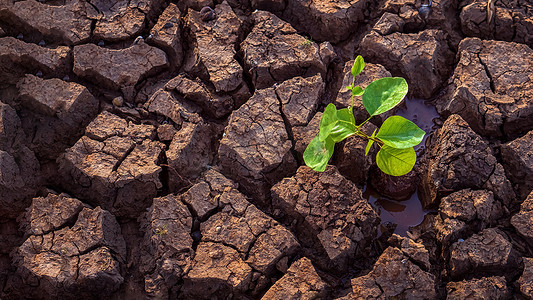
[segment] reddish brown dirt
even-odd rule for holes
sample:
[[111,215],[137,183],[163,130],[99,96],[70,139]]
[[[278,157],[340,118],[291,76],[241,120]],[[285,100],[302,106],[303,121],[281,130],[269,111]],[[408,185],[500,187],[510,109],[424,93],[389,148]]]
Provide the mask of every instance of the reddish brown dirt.
[[[533,5],[528,1],[494,1],[493,7],[481,0],[434,0],[429,8],[414,0],[182,0],[114,1],[62,0],[0,0],[0,299],[463,299],[531,299],[533,295],[533,68]],[[303,165],[302,152],[317,132],[321,113],[329,102],[341,107],[351,106],[350,93],[345,87],[351,82],[350,68],[356,55],[362,54],[368,64],[355,83],[363,87],[384,76],[402,76],[408,81],[410,93],[399,109],[373,119],[362,128],[370,134],[389,114],[398,113],[409,118],[430,133],[418,149],[419,159],[414,171],[399,179],[385,175],[374,165],[376,150],[364,157],[365,141],[353,136],[337,146],[328,170],[319,174]],[[360,122],[368,118],[359,98],[355,100],[355,119]]]

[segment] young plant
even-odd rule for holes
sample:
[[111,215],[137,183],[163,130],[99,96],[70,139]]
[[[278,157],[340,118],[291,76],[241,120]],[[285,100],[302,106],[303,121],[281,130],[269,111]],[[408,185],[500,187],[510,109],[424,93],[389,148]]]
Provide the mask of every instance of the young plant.
[[[380,149],[376,156],[376,164],[384,173],[395,176],[405,175],[412,170],[416,161],[416,154],[413,148],[421,142],[426,132],[412,122],[400,116],[392,116],[386,119],[377,133],[377,129],[370,135],[361,131],[361,127],[374,116],[387,112],[399,104],[408,92],[408,85],[404,78],[398,77],[388,77],[375,80],[364,89],[355,85],[355,77],[361,73],[365,65],[362,56],[357,56],[351,71],[353,77],[352,84],[346,88],[352,91],[352,104],[349,108],[337,109],[334,104],[329,104],[324,111],[319,127],[319,134],[310,142],[303,155],[306,165],[316,171],[323,172],[334,151],[335,144],[351,136],[356,135],[368,140],[365,152],[365,157],[375,143]],[[371,117],[356,126],[353,110],[355,96],[362,96],[363,105]]]

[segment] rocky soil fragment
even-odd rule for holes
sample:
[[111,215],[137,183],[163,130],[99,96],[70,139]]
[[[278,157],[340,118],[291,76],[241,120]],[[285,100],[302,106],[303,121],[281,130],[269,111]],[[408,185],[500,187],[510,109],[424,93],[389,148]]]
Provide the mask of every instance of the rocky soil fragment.
[[26,145],[26,137],[22,129],[21,121],[16,112],[12,107],[0,101],[0,208],[0,218],[16,218],[19,213],[28,205],[31,198],[35,193],[40,182],[39,178],[40,174],[40,165],[33,152]]
[[[214,144],[216,134],[214,126],[205,122],[198,113],[202,110],[193,103],[186,101],[188,94],[190,97],[197,96],[207,96],[201,92],[206,90],[196,89],[203,86],[196,85],[197,82],[188,79],[180,75],[167,83],[165,89],[159,89],[150,98],[145,105],[148,111],[156,114],[167,119],[163,121],[170,123],[159,126],[158,131],[164,126],[170,126],[173,132],[172,136],[165,138],[171,142],[166,152],[167,163],[169,168],[169,188],[171,192],[177,192],[181,188],[187,185],[201,174],[205,170],[209,168],[213,160],[215,148]],[[185,93],[184,97],[167,90],[169,89],[181,91]]]
[[99,115],[87,126],[85,135],[63,154],[58,159],[61,178],[60,185],[73,194],[95,205],[99,205],[111,211],[120,216],[134,216],[148,206],[151,200],[162,186],[159,175],[162,170],[158,164],[164,145],[154,140],[156,132],[152,125],[136,125],[108,112],[104,111]]
[[10,37],[0,38],[0,83],[16,84],[19,79],[28,73],[33,74],[41,73],[44,77],[56,77],[63,78],[70,67],[70,48],[62,46],[55,48],[45,48],[34,44],[26,43],[18,39]]
[[257,90],[253,96],[242,106],[231,115],[220,144],[218,155],[225,175],[240,183],[242,189],[248,194],[253,196],[260,206],[265,206],[271,185],[293,172],[296,168],[296,161],[291,152],[292,143],[286,130],[278,97],[273,87],[261,90]]
[[476,299],[509,299],[511,295],[504,277],[497,276],[493,277],[484,277],[480,279],[464,280],[460,282],[449,282],[446,287],[447,293],[447,299],[454,300],[469,299],[467,298]]
[[51,79],[45,80],[32,75],[26,75],[17,85],[19,92],[19,101],[29,113],[23,116],[23,126],[33,138],[31,148],[40,157],[48,159],[54,159],[66,148],[72,145],[81,135],[84,126],[88,124],[97,113],[99,104],[97,99],[83,86],[76,83],[63,81],[59,79]]
[[293,263],[284,276],[273,285],[261,299],[263,300],[276,299],[321,299],[326,298],[326,283],[320,278],[310,260],[304,257]]
[[143,1],[133,0],[129,1],[112,2],[102,1],[91,2],[92,9],[87,9],[87,14],[90,19],[95,20],[93,35],[94,39],[112,42],[132,38],[138,35],[144,28],[147,21],[153,18],[162,11],[165,5],[164,1],[160,0],[153,0]]
[[237,92],[231,95],[221,94],[217,94],[214,90],[197,78],[193,79],[189,79],[186,75],[181,74],[172,79],[165,85],[165,89],[169,91],[174,91],[183,97],[183,99],[192,101],[202,108],[202,111],[206,113],[208,116],[216,118],[222,118],[232,112],[236,104],[240,104],[249,98],[249,93],[245,87],[242,92]]
[[533,258],[523,258],[524,266],[524,270],[521,276],[518,281],[517,281],[520,286],[520,290],[524,297],[529,298],[533,298]]
[[[348,86],[352,84],[353,77],[351,73],[351,69],[355,60],[352,60],[345,63],[343,71],[344,76],[342,85],[334,103],[338,109],[353,106],[354,116],[357,124],[359,124],[368,119],[369,115],[362,103],[361,97],[356,97],[353,105],[352,104],[352,92],[346,88]],[[361,73],[357,76],[355,78],[354,86],[358,86],[365,88],[372,82],[378,79],[386,77],[392,77],[390,72],[382,66],[378,64],[365,63],[365,67]],[[389,116],[393,114],[391,113],[387,112],[374,118],[383,121]]]
[[512,186],[505,176],[503,167],[498,162],[488,143],[471,129],[468,124],[458,115],[452,115],[446,120],[441,129],[437,131],[434,137],[434,142],[428,149],[426,160],[427,169],[423,172],[422,177],[423,196],[422,200],[425,207],[438,205],[439,198],[448,193],[468,188],[475,189],[485,189],[493,192],[495,197],[501,201],[507,206],[511,205],[516,199]]
[[459,240],[452,245],[449,265],[451,278],[456,278],[467,277],[471,275],[477,276],[498,275],[503,275],[510,279],[517,274],[521,262],[521,258],[503,233],[497,229],[493,228],[488,228],[463,241]]
[[316,76],[306,78],[298,77],[293,78],[282,83],[275,87],[276,94],[281,103],[281,107],[283,115],[287,122],[289,127],[292,128],[299,126],[304,126],[308,124],[314,114],[324,92],[325,85],[320,75],[314,75]]
[[451,67],[453,63],[453,53],[449,48],[444,32],[432,29],[423,31],[419,33],[380,33],[376,27],[369,34],[365,36],[360,45],[360,53],[366,60],[381,64],[389,71],[393,74],[400,76],[405,77],[409,85],[409,90],[412,95],[426,99],[431,98],[438,90],[447,79],[452,70]]
[[520,199],[525,199],[529,193],[533,190],[533,130],[527,133],[523,136],[508,143],[501,145],[501,153],[506,173],[509,178],[513,183],[518,195]]
[[440,115],[458,114],[469,123],[473,130],[484,136],[513,138],[522,132],[533,129],[533,105],[530,100],[533,96],[533,50],[526,45],[497,41],[484,41],[477,38],[467,38],[460,43],[458,53],[459,60],[445,95],[435,104]]
[[339,299],[380,299],[384,298],[417,299],[434,299],[438,297],[435,288],[435,276],[423,270],[414,262],[410,256],[399,249],[395,247],[388,247],[378,259],[370,273],[364,276],[358,277],[351,280],[352,289],[349,294]]
[[303,154],[308,145],[312,140],[319,132],[319,127],[320,121],[322,117],[322,112],[317,112],[308,123],[306,126],[300,126],[292,128],[292,134],[295,142],[294,149],[297,154],[299,159],[303,161]]
[[234,12],[226,0],[215,7],[215,19],[207,21],[202,20],[201,13],[190,9],[186,21],[186,25],[190,32],[191,46],[190,56],[186,59],[185,68],[188,72],[201,78],[205,81],[213,84],[217,92],[229,92],[235,90],[245,83],[243,81],[242,67],[236,59],[235,45],[241,40],[243,22]]
[[532,227],[533,221],[533,190],[527,198],[521,205],[521,211],[515,215],[511,219],[511,223],[520,234],[527,240],[529,244],[533,246],[533,225]]
[[492,39],[522,43],[533,46],[533,37],[530,35],[533,30],[533,19],[532,15],[533,9],[533,4],[529,1],[525,0],[511,1],[507,0],[501,1],[495,1],[490,7],[486,1],[478,0],[466,1],[460,12],[461,29],[464,35],[482,38],[487,40]]
[[150,37],[148,43],[163,49],[169,57],[169,59],[172,63],[172,68],[180,68],[183,58],[182,42],[181,33],[182,33],[181,26],[181,20],[180,15],[181,13],[175,3],[171,3],[158,18],[158,21],[150,31]]
[[[17,266],[16,279],[10,288],[17,288],[16,284],[24,284],[24,295],[30,295],[36,299],[47,299],[51,297],[56,297],[68,299],[73,298],[73,293],[78,297],[87,297],[112,293],[118,289],[124,280],[120,272],[120,265],[126,256],[126,245],[115,217],[107,211],[100,208],[91,209],[83,206],[80,201],[61,195],[50,195],[45,198],[39,198],[35,199],[23,220],[22,225],[29,237],[14,253],[13,263]],[[40,229],[41,224],[46,227]]]
[[87,18],[86,10],[89,4],[81,1],[70,1],[63,5],[58,6],[30,0],[31,1],[18,1],[7,5],[4,9],[0,9],[0,17],[4,22],[22,29],[27,32],[36,31],[40,33],[45,39],[58,43],[72,45],[84,43],[89,40],[91,33],[91,20]]
[[286,270],[287,261],[292,258],[299,246],[298,242],[290,232],[247,201],[243,195],[236,190],[236,185],[214,170],[209,170],[200,181],[183,194],[175,196],[171,195],[156,199],[145,218],[145,244],[156,267],[146,279],[147,292],[163,295],[170,293],[178,293],[179,297],[198,297],[209,298],[215,295],[237,295],[252,294],[262,291],[271,277],[276,274],[278,268]]
[[285,7],[281,9],[283,18],[290,21],[293,26],[300,31],[308,32],[314,40],[323,41],[328,41],[332,43],[337,43],[347,39],[349,35],[359,29],[368,14],[367,9],[372,1],[366,0],[327,2],[316,0],[310,0],[302,1],[290,0],[285,2]]
[[168,61],[165,53],[161,49],[150,46],[140,41],[125,49],[116,50],[104,48],[93,44],[87,44],[74,47],[74,73],[78,76],[86,79],[94,83],[112,90],[122,90],[127,101],[133,98],[133,90],[136,84],[141,80],[160,71],[168,65]]
[[363,198],[360,190],[351,182],[340,175],[335,167],[329,165],[324,173],[316,172],[307,167],[303,166],[298,169],[295,176],[284,179],[272,188],[272,204],[275,215],[291,224],[293,230],[306,247],[313,250],[320,259],[317,263],[322,267],[340,272],[348,267],[352,258],[362,256],[365,252],[365,248],[376,233],[376,227],[379,222],[379,217],[367,201]]
[[263,11],[257,11],[252,14],[254,22],[254,26],[252,31],[241,44],[241,48],[244,58],[245,71],[249,74],[256,89],[261,89],[297,76],[307,77],[319,73],[324,79],[326,72],[328,63],[331,58],[326,55],[327,44],[317,44],[297,34],[296,30],[273,14]]
[[495,224],[498,219],[503,216],[504,211],[500,202],[495,200],[492,192],[484,190],[472,191],[474,190],[466,189],[454,193],[442,199],[440,205],[438,214],[435,221],[435,228],[437,232],[437,240],[442,243],[445,249],[454,242],[461,238],[464,239],[472,234]]

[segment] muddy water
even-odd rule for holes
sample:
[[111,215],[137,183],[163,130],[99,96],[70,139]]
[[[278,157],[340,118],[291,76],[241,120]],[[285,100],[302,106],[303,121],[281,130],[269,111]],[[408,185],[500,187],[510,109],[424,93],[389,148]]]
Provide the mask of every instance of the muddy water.
[[[423,220],[425,215],[432,210],[424,210],[418,196],[418,190],[407,200],[403,201],[395,201],[382,196],[376,191],[367,185],[363,195],[379,213],[382,223],[390,222],[398,225],[393,232],[403,236],[407,236],[406,232],[413,226],[419,225]],[[439,116],[434,106],[427,101],[422,99],[408,99],[396,112],[396,114],[411,120],[427,133],[422,142],[414,148],[419,156],[425,151],[427,137],[438,128],[435,121]]]
[[396,114],[408,119],[415,123],[419,127],[426,132],[423,141],[418,145],[414,147],[414,148],[418,155],[422,154],[425,149],[426,140],[430,133],[438,128],[434,120],[440,117],[435,108],[432,104],[425,100],[413,98],[414,99],[407,99],[399,108],[396,112]]

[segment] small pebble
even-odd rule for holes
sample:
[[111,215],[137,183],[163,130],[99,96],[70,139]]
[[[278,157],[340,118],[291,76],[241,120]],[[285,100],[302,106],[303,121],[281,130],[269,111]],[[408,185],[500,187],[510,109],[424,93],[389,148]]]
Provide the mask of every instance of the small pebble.
[[65,75],[63,78],[64,81],[69,81],[70,79],[69,75]]
[[458,242],[464,242],[464,239],[458,239]]
[[198,241],[200,241],[202,236],[202,235],[200,231],[195,231],[191,233],[191,238],[192,236],[193,240]]
[[429,5],[422,5],[419,10],[419,12],[420,16],[424,19],[427,19],[431,12],[431,7],[430,9]]
[[23,39],[23,37],[24,37],[22,33],[21,33],[17,35],[17,39]]
[[104,41],[99,41],[97,45],[101,47],[103,47],[105,45]]
[[43,75],[44,74],[40,71],[39,70],[36,74],[37,77],[42,77]]
[[220,233],[221,229],[221,226],[217,226],[215,229],[216,233]]
[[208,6],[204,6],[200,11],[200,16],[202,20],[202,21],[207,22],[215,19],[216,18],[216,14],[214,10],[210,7]]
[[144,40],[142,36],[138,36],[134,41],[133,44],[137,44]]
[[119,107],[123,106],[124,102],[123,97],[119,96],[117,97],[115,97],[112,101],[113,105],[117,107]]

